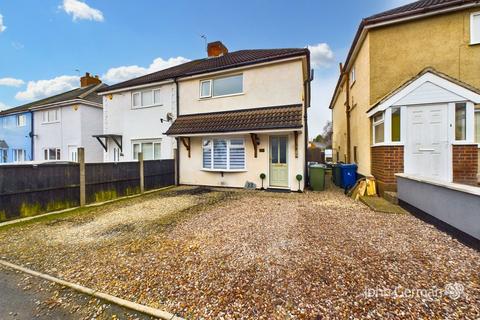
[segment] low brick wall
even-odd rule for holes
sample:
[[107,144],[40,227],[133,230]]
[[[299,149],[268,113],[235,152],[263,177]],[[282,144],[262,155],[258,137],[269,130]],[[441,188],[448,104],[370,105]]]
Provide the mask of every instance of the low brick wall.
[[477,185],[478,163],[478,149],[477,145],[453,145],[452,152],[453,181],[457,183],[472,185]]
[[377,181],[378,191],[382,195],[384,191],[396,191],[396,180],[395,173],[404,173],[404,150],[403,146],[378,146],[374,147],[371,147],[371,168],[372,174]]

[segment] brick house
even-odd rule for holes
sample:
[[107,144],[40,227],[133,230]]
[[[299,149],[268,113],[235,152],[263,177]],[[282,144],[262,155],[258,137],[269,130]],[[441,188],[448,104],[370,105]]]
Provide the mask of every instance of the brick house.
[[357,163],[360,175],[376,177],[380,192],[397,190],[395,174],[399,173],[449,183],[477,185],[479,175],[480,105],[480,7],[479,1],[438,0],[422,0],[369,17],[362,20],[341,72],[330,106],[333,120],[333,148],[334,160]]

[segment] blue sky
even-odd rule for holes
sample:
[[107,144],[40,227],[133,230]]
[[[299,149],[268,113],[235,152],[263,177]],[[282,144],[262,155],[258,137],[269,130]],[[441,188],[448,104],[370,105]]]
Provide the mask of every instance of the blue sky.
[[106,83],[113,83],[173,65],[191,59],[205,57],[204,42],[200,35],[205,34],[209,41],[220,40],[226,44],[230,51],[251,48],[311,47],[315,71],[312,108],[309,113],[311,136],[319,133],[330,115],[328,105],[338,74],[338,63],[344,60],[361,18],[409,2],[408,0],[369,0],[265,1],[161,1],[145,0],[129,1],[107,0],[0,0],[0,109],[17,106],[33,100],[78,87],[78,76],[88,71],[99,75]]

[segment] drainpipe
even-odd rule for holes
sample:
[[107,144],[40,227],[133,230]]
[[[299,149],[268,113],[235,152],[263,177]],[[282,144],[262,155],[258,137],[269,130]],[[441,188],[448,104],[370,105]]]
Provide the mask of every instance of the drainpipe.
[[34,161],[34,136],[35,138],[34,129],[34,116],[32,111],[29,111],[31,118],[31,130],[29,134],[31,142],[31,161]]
[[[176,185],[180,185],[179,184],[180,173],[179,175],[180,167],[180,142],[178,137],[176,137],[176,146],[177,144],[175,159],[176,157],[176,173],[175,171],[176,179]],[[175,87],[176,91],[176,118],[178,118],[179,114],[179,89],[178,78],[174,78]]]
[[350,164],[351,156],[351,144],[350,123],[350,113],[351,109],[350,104],[350,92],[349,73],[343,67],[341,63],[340,64],[340,68],[341,76],[345,76],[346,88],[346,95],[345,110],[346,114],[347,146],[347,157],[346,162]]
[[306,187],[309,183],[308,170],[308,161],[307,157],[308,143],[308,117],[307,113],[311,103],[311,82],[313,79],[313,72],[310,68],[310,53],[311,52],[307,51],[307,71],[308,73],[307,78],[304,82],[304,95],[305,99],[304,104],[304,155],[305,159],[304,168],[304,183]]

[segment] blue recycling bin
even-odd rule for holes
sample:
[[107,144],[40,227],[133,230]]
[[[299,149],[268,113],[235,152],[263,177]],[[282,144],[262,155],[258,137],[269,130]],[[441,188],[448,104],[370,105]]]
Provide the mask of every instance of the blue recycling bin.
[[341,187],[346,190],[349,189],[354,186],[357,180],[357,165],[355,164],[342,164],[340,165],[341,177]]

